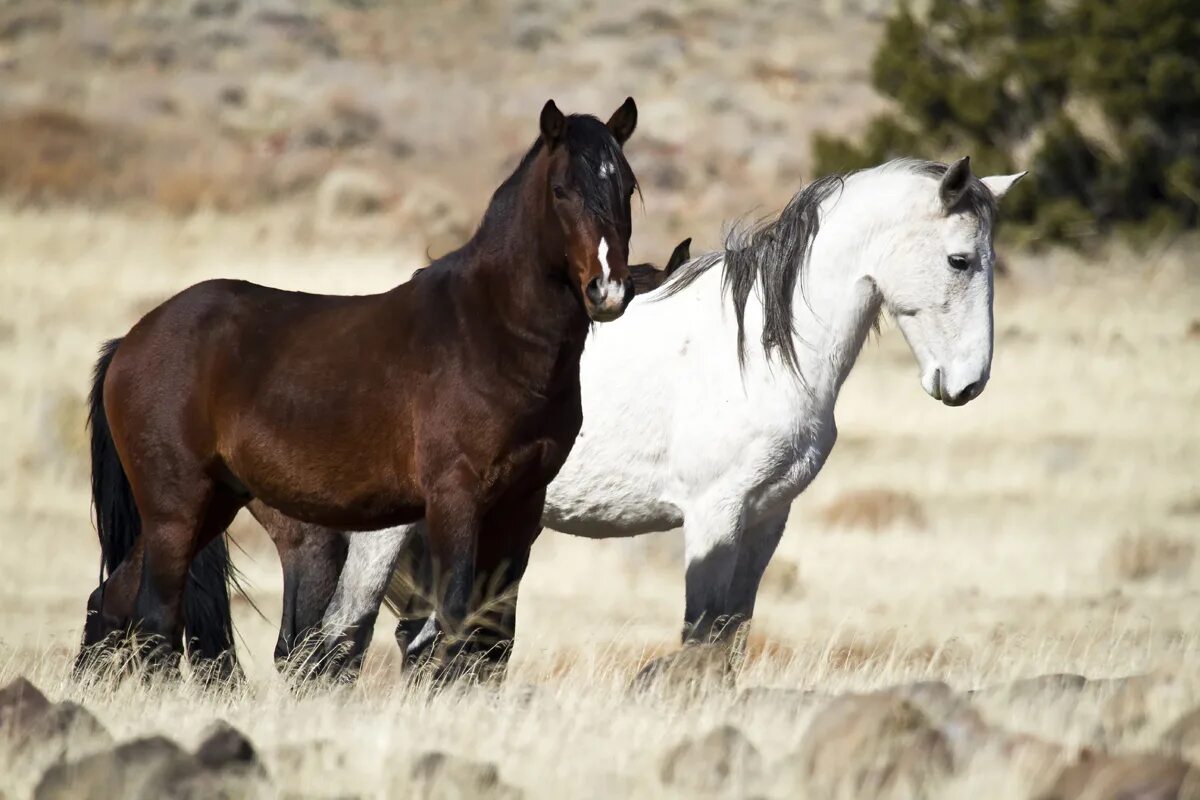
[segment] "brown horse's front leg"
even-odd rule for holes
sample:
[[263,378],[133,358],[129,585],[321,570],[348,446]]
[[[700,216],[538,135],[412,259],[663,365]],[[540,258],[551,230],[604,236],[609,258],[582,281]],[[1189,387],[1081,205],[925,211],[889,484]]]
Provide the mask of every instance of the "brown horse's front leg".
[[461,675],[468,666],[459,659],[465,648],[469,635],[466,625],[474,583],[476,549],[481,517],[476,483],[466,468],[448,473],[426,497],[426,519],[436,586],[442,589],[436,594],[440,599],[435,615],[437,635],[442,641],[437,674],[439,681]]
[[481,533],[477,566],[483,585],[483,594],[476,618],[477,633],[471,645],[491,664],[491,678],[501,678],[512,652],[516,629],[517,596],[520,582],[528,565],[532,545],[542,530],[541,521],[546,491],[542,489],[531,494],[515,494],[491,510]]

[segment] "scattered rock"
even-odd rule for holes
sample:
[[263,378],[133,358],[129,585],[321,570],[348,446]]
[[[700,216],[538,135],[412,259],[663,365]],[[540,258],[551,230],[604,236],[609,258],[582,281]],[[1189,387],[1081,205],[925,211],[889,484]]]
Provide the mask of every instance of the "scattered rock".
[[224,767],[232,765],[256,765],[261,767],[260,759],[252,743],[246,736],[226,722],[217,720],[205,732],[195,754],[198,760],[207,767]]
[[1176,758],[1146,754],[1118,755],[1096,754],[1085,750],[1075,763],[1062,770],[1050,790],[1040,800],[1107,800],[1111,798],[1136,798],[1140,800],[1195,800],[1200,797],[1200,772],[1186,762]]
[[992,796],[1000,784],[1005,787],[1004,796],[1023,797],[1036,797],[1047,790],[1067,757],[1062,746],[1029,734],[1015,734],[996,728],[986,728],[978,732],[974,751],[961,757],[959,751],[955,750],[955,775],[943,788],[942,794],[947,797]]
[[1162,736],[1162,744],[1174,753],[1194,763],[1200,763],[1200,706],[1186,713],[1174,722]]
[[46,771],[34,793],[35,800],[106,800],[113,797],[128,798],[254,798],[271,796],[271,788],[253,747],[245,737],[224,723],[218,723],[210,732],[195,755],[188,753],[172,740],[159,736],[137,739],[72,762],[59,762]]
[[0,729],[12,729],[17,736],[34,721],[44,716],[53,705],[39,689],[23,677],[18,677],[0,690]]
[[13,42],[32,34],[56,33],[62,28],[62,17],[59,11],[49,8],[8,16],[0,21],[0,41]]
[[418,758],[413,764],[410,775],[416,791],[416,796],[425,800],[456,800],[469,797],[488,798],[519,798],[522,793],[500,781],[498,770],[494,764],[474,761],[439,752],[429,752]]
[[83,756],[97,749],[111,746],[111,736],[101,723],[83,707],[73,702],[52,703],[31,682],[19,677],[0,691],[0,772],[9,786],[33,787],[42,773],[49,765]]
[[689,792],[711,792],[744,789],[759,779],[762,771],[762,758],[757,748],[736,728],[730,725],[723,725],[700,737],[685,740],[668,752],[664,758],[661,769],[661,778],[664,784]]
[[805,789],[815,797],[881,797],[921,795],[950,773],[953,765],[951,749],[945,737],[915,704],[891,692],[864,695],[848,694],[837,697],[816,715],[805,734],[799,750],[781,767],[779,776],[791,791]]
[[56,764],[44,774],[33,795],[35,800],[107,800],[111,798],[150,798],[163,796],[173,776],[190,771],[195,762],[193,757],[174,742],[164,737],[156,736],[132,741],[76,761]]
[[730,647],[719,644],[706,645],[690,644],[673,653],[654,659],[645,665],[634,679],[633,688],[642,690],[652,688],[674,693],[679,692],[690,695],[711,687],[729,688],[733,686],[735,677]]
[[228,18],[237,14],[241,6],[241,0],[197,0],[191,7],[191,14],[195,17],[202,19],[219,18]]

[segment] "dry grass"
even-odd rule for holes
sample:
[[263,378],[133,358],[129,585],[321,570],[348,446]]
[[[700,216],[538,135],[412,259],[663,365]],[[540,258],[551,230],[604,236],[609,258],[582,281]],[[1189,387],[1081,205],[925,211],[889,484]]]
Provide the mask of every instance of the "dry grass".
[[820,520],[828,527],[846,529],[860,529],[877,532],[899,525],[920,529],[926,526],[927,520],[922,504],[912,494],[886,489],[865,489],[847,492],[826,505],[820,512]]
[[[566,109],[604,113],[634,93],[641,117],[628,154],[645,187],[645,210],[635,211],[634,259],[661,261],[681,237],[696,236],[695,253],[717,245],[723,221],[780,206],[807,177],[807,141],[815,129],[854,130],[883,105],[867,86],[862,58],[879,32],[875,0],[815,3],[792,15],[771,4],[696,3],[663,11],[653,4],[313,3],[291,16],[237,2],[56,4],[31,0],[1,15],[6,93],[0,113],[0,423],[0,685],[25,674],[55,699],[83,702],[118,741],[162,733],[191,748],[214,719],[225,719],[251,736],[281,796],[419,797],[456,758],[464,796],[510,788],[529,797],[696,796],[861,796],[865,780],[892,796],[1027,797],[1043,793],[1083,747],[1102,762],[1113,754],[1157,752],[1200,758],[1191,710],[1200,705],[1200,596],[1191,587],[1200,511],[1200,288],[1191,241],[1147,253],[1006,254],[1007,277],[996,288],[997,351],[988,392],[963,409],[945,409],[920,391],[911,354],[892,329],[866,349],[838,402],[839,443],[819,479],[797,503],[756,607],[755,628],[732,686],[722,665],[688,654],[714,680],[630,689],[641,668],[676,649],[684,599],[679,534],[598,543],[547,533],[537,543],[521,596],[519,639],[507,684],[434,693],[402,676],[386,613],[357,687],[293,692],[275,676],[271,656],[281,603],[278,561],[259,530],[244,517],[232,529],[261,619],[246,601],[235,604],[248,680],[244,687],[79,683],[68,675],[99,559],[90,520],[82,403],[97,346],[182,287],[218,275],[316,292],[368,292],[388,288],[468,235],[491,190],[532,139],[537,109],[551,95]],[[27,798],[46,763],[24,757],[0,766],[0,796]],[[358,176],[350,215],[328,209],[341,174]],[[1055,672],[1093,678],[1013,682]],[[453,41],[439,32],[460,11]],[[15,743],[0,731],[0,762]]]
[[1179,580],[1190,574],[1195,555],[1195,546],[1193,541],[1151,533],[1123,536],[1114,543],[1107,556],[1109,567],[1118,578],[1133,581],[1141,581],[1156,577]]
[[[249,685],[218,693],[194,685],[105,688],[74,682],[68,673],[98,559],[89,519],[81,402],[96,347],[176,289],[219,274],[316,291],[373,291],[399,282],[423,257],[355,242],[298,244],[295,217],[261,214],[169,220],[67,212],[43,213],[0,211],[0,286],[9,302],[0,309],[0,373],[7,456],[0,464],[1,570],[11,578],[0,585],[0,684],[26,674],[54,698],[82,701],[118,739],[163,732],[191,747],[214,718],[226,719],[253,738],[279,791],[382,797],[415,790],[414,766],[433,749],[498,767],[498,781],[534,797],[689,793],[663,781],[669,756],[686,743],[738,765],[736,737],[707,734],[731,725],[759,753],[756,771],[731,778],[768,797],[792,796],[806,773],[796,766],[810,722],[835,696],[917,681],[943,680],[990,725],[1034,738],[989,740],[937,781],[935,796],[1028,796],[1083,746],[1120,753],[1170,749],[1162,734],[1200,700],[1198,598],[1176,567],[1196,545],[1194,501],[1200,440],[1195,418],[1200,353],[1181,325],[1198,300],[1183,250],[1149,266],[1116,253],[1107,265],[1013,254],[1013,277],[997,289],[998,328],[1022,331],[999,339],[992,383],[982,398],[963,409],[946,409],[923,396],[904,343],[890,330],[865,352],[839,403],[840,442],[819,480],[800,500],[758,603],[755,631],[733,687],[718,679],[696,691],[631,691],[632,678],[651,660],[674,651],[682,610],[682,572],[674,533],[639,541],[594,542],[547,533],[537,544],[521,598],[519,640],[508,684],[432,695],[401,677],[387,615],[381,619],[362,683],[353,689],[293,693],[275,677],[270,656],[280,604],[278,563],[252,522],[238,520],[233,533],[248,551],[237,556],[268,619],[236,604]],[[1141,682],[1000,689],[1015,679],[1049,673],[1078,673],[1093,679],[1148,674]],[[925,734],[916,731],[871,752],[903,761]],[[9,797],[23,798],[37,775],[12,772],[3,786]],[[929,706],[918,706],[938,735],[959,742]],[[847,528],[838,536],[808,535],[829,527]],[[1113,304],[1112,297],[1139,297],[1138,304]]]

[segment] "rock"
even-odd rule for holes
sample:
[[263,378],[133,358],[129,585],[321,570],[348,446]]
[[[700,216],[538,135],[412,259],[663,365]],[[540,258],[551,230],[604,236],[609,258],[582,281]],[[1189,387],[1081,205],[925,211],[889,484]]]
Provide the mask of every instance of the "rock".
[[11,729],[17,735],[30,724],[44,716],[53,705],[38,688],[23,677],[18,677],[0,690],[0,729]]
[[958,764],[967,762],[992,734],[992,730],[978,711],[965,696],[955,691],[946,683],[939,681],[923,681],[892,687],[881,692],[911,703],[925,715],[930,725],[943,736],[951,751],[953,763]]
[[234,16],[239,12],[241,5],[241,0],[198,0],[191,5],[191,15],[199,19],[226,18]]
[[150,800],[160,798],[254,798],[272,796],[271,786],[252,746],[240,733],[223,723],[218,723],[209,732],[195,755],[188,753],[172,740],[159,736],[137,739],[72,762],[60,762],[45,772],[34,793],[35,800],[92,800],[106,800],[114,797]]
[[929,792],[932,786],[950,773],[953,765],[951,748],[945,737],[915,704],[891,692],[862,695],[849,694],[838,697],[816,715],[803,737],[800,748],[780,769],[780,777],[792,792],[805,790],[814,797],[865,797],[920,796]]
[[744,789],[759,779],[762,771],[762,758],[756,747],[736,728],[730,725],[723,725],[700,737],[685,740],[668,752],[664,758],[661,769],[661,778],[664,784],[688,792],[713,792]]
[[498,770],[494,764],[466,759],[440,752],[429,752],[418,758],[413,764],[410,775],[417,797],[427,800],[456,800],[460,798],[520,798],[521,792],[500,782]]
[[258,766],[261,770],[261,763],[257,752],[252,743],[245,735],[225,722],[218,719],[205,732],[195,754],[200,763],[211,768],[220,768],[228,766]]
[[176,743],[164,737],[156,736],[132,741],[76,761],[56,764],[46,771],[33,794],[34,800],[106,800],[110,798],[143,798],[162,797],[173,776],[192,771],[196,760]]
[[325,222],[335,222],[340,219],[355,218],[376,214],[385,209],[393,199],[393,192],[387,181],[372,173],[361,169],[342,167],[329,172],[319,186],[316,199],[319,219]]
[[985,728],[977,732],[976,746],[963,762],[959,760],[959,751],[955,749],[955,762],[956,774],[942,788],[941,795],[947,797],[989,797],[995,795],[997,786],[1004,786],[1004,796],[1021,797],[1036,797],[1047,790],[1066,758],[1063,746],[1026,734],[1015,734],[996,728]]
[[1136,798],[1140,800],[1197,800],[1200,796],[1200,772],[1185,761],[1172,757],[1146,754],[1117,755],[1097,754],[1084,750],[1075,763],[1062,770],[1050,790],[1042,796],[1040,800],[1107,800],[1111,798]]
[[0,774],[5,776],[7,784],[32,789],[43,772],[49,765],[83,756],[97,749],[110,746],[112,741],[108,731],[89,711],[74,702],[52,703],[32,684],[21,677],[0,690]]
[[1172,752],[1194,763],[1200,763],[1200,706],[1186,713],[1174,722],[1162,736],[1162,744]]
[[719,644],[706,645],[690,644],[673,653],[654,659],[645,665],[634,679],[633,688],[643,690],[652,688],[674,693],[679,692],[689,696],[713,687],[728,688],[733,686],[735,678],[730,647]]

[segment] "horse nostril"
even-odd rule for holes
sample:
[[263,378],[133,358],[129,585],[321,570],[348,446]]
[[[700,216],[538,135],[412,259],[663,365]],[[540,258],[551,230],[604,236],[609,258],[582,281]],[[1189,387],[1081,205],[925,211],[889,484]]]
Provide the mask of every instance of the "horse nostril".
[[594,305],[600,305],[603,299],[603,293],[600,286],[600,278],[594,278],[586,285],[585,293],[589,301]]
[[976,397],[979,393],[982,387],[981,382],[977,381],[970,384],[963,389],[958,398],[962,402],[968,401]]

